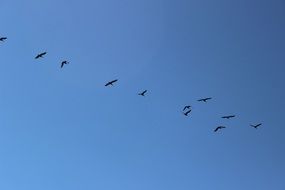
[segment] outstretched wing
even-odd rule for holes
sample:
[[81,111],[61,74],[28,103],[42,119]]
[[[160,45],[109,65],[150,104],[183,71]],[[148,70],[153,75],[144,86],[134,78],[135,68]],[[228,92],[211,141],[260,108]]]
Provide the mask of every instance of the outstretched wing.
[[261,123],[260,123],[255,126],[258,127],[262,125]]
[[255,125],[249,125],[252,127],[256,128],[262,125],[260,122],[259,124]]
[[225,126],[219,126],[213,131],[216,132],[221,129],[226,128]]
[[47,52],[44,52],[39,55],[41,56],[46,55]]
[[118,81],[117,79],[114,80],[110,82],[112,84]]
[[116,80],[109,81],[109,82],[105,84],[105,86],[114,85],[112,84],[118,81],[118,79],[114,79]]
[[185,113],[187,115],[193,110],[190,110]]

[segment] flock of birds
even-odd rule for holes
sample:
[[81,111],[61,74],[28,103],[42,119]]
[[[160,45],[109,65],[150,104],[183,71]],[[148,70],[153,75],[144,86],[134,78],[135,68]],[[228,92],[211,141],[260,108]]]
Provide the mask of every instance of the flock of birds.
[[[192,110],[190,105],[188,105],[183,108],[183,112],[182,113],[186,116],[188,116],[191,112]],[[208,98],[203,98],[196,101],[200,102],[204,102],[206,103],[207,101],[213,99],[210,97],[206,97]],[[225,115],[227,116],[223,116],[220,118],[225,119],[230,119],[235,117],[235,115]],[[214,130],[214,132],[216,132],[222,129],[224,129],[227,127],[223,126],[217,126]],[[251,124],[250,126],[256,129],[262,125],[262,123],[257,123],[259,124],[253,125]]]
[[[189,116],[192,110],[192,106],[188,105],[186,105],[183,109],[182,113],[186,116]],[[106,87],[111,86],[112,86],[119,80],[117,79],[110,81],[105,84]],[[43,52],[36,55],[35,59],[44,58],[44,57],[47,53],[48,52]],[[201,102],[207,103],[206,102],[212,99],[211,97],[206,97],[208,98],[203,98],[196,101]],[[214,130],[214,132],[218,132],[217,131],[227,128],[224,126],[217,126]],[[235,115],[227,115],[220,118],[227,119],[231,119],[237,116]],[[259,123],[254,125],[252,123],[250,126],[256,129],[260,127],[262,124],[263,123]],[[62,60],[60,67],[62,68],[65,66],[63,65],[69,64],[69,62],[65,60],[63,62]],[[145,96],[147,92],[147,90],[141,91],[143,92],[138,93],[139,96]],[[7,37],[0,37],[0,42],[5,42],[3,41],[7,40]]]

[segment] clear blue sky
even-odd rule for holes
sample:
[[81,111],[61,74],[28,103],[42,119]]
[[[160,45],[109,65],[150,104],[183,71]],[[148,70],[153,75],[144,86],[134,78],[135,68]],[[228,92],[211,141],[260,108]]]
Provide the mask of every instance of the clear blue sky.
[[[285,158],[284,98],[285,64],[285,2],[281,0],[159,0],[30,0],[2,0],[0,8],[0,36],[7,36],[8,40],[0,45],[0,189],[11,190],[151,190],[253,190],[285,190]],[[193,110],[190,117],[183,116],[180,111],[185,104],[193,105]],[[118,78],[118,83],[112,88],[104,87],[105,82]],[[34,60],[36,54],[43,51],[49,52],[44,59]],[[207,104],[196,102],[197,98],[214,97]],[[237,114],[236,118],[225,121],[219,117],[229,114]],[[212,133],[217,125],[224,125],[228,127],[219,133]],[[136,93],[145,89],[150,90],[146,97],[139,97]],[[257,131],[248,125],[260,122],[264,123]],[[60,70],[60,61],[68,59],[71,63]]]

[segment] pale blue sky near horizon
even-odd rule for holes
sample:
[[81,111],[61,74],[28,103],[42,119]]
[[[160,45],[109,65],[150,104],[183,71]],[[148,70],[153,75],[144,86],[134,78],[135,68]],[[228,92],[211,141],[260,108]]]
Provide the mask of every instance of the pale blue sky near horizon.
[[[92,190],[96,189],[107,190],[174,190],[252,190],[285,189],[285,130],[284,126],[285,68],[285,2],[281,0],[177,0],[82,0],[40,0],[2,0],[0,8],[0,36],[8,36],[7,41],[0,43],[0,189],[11,190]],[[192,114],[186,118],[180,111],[187,103],[193,106]],[[112,79],[120,79],[113,87],[108,88],[103,85]],[[46,58],[35,60],[35,55],[47,50]],[[236,114],[236,119],[222,120],[221,115]],[[217,125],[224,125],[228,128],[216,133],[212,132]],[[207,103],[201,103],[196,100],[205,97],[214,97]],[[262,122],[262,126],[257,131],[248,125]],[[149,90],[146,97],[141,97],[136,94],[145,89]],[[71,63],[60,70],[61,60],[67,60]]]

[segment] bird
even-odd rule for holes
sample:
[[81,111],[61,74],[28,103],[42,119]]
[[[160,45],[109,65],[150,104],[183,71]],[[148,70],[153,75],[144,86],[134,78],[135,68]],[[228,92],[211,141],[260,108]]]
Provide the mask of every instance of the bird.
[[61,67],[62,69],[65,64],[69,64],[69,62],[67,61],[62,61],[61,63]]
[[203,102],[201,101],[206,102],[209,100],[213,98],[209,97],[207,98],[203,98],[196,101]]
[[48,53],[46,52],[45,52],[38,54],[35,58],[35,59],[42,58],[44,58],[42,57]]
[[185,116],[189,116],[187,115],[193,110],[190,110],[186,112],[182,112]]
[[235,117],[235,115],[227,115],[229,116],[224,116],[220,118],[226,119],[229,119]]
[[186,109],[190,109],[191,107],[192,106],[188,105],[184,107],[183,110],[184,112]]
[[105,86],[110,86],[111,85],[112,87],[114,83],[118,81],[118,79],[114,79],[116,80],[113,80],[105,84]]
[[250,125],[250,126],[255,128],[256,130],[260,125],[261,127],[262,123],[260,123],[256,125]]
[[138,95],[142,96],[145,96],[145,94],[147,91],[148,90],[144,90],[144,91],[138,94]]
[[227,127],[223,126],[218,126],[214,131],[214,132],[218,132],[217,131]]
[[6,40],[8,38],[6,37],[0,37],[0,41],[2,41],[2,42]]

